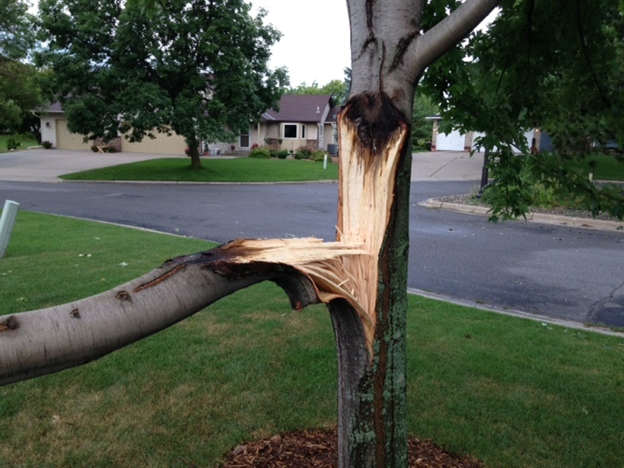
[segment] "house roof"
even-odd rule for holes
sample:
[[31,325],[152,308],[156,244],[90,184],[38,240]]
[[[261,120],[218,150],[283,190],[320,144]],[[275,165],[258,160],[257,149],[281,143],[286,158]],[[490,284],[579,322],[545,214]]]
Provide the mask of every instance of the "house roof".
[[56,101],[55,100],[47,109],[43,108],[37,110],[40,111],[51,113],[63,113],[63,110],[60,102]]
[[[263,113],[262,117],[265,121],[284,122],[301,122],[320,123],[330,102],[331,95],[283,95],[280,101],[280,111],[270,109]],[[63,113],[62,105],[58,101],[51,104],[48,109],[43,109],[44,112],[53,113]],[[327,122],[335,122],[337,114],[341,107],[335,105],[328,113],[325,120]]]
[[338,113],[340,112],[341,108],[341,106],[335,106],[330,109],[326,119],[326,123],[332,123],[336,122]]
[[326,108],[329,104],[331,95],[283,95],[280,101],[280,110],[268,109],[262,116],[266,121],[285,122],[311,122],[320,123]]

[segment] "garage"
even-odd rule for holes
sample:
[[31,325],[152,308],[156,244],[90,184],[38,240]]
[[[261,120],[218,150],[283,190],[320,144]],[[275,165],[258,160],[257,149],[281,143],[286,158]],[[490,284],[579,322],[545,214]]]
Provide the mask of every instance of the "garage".
[[155,133],[156,138],[152,139],[146,136],[141,142],[130,143],[127,139],[122,138],[122,152],[149,153],[179,155],[183,155],[187,145],[183,136],[173,133],[169,136],[163,133]]
[[452,130],[448,135],[440,132],[437,136],[436,141],[436,151],[464,151],[465,145],[465,136],[461,134],[459,130]]
[[92,142],[83,143],[83,135],[69,132],[66,119],[56,119],[56,145],[58,149],[81,150],[90,150]]

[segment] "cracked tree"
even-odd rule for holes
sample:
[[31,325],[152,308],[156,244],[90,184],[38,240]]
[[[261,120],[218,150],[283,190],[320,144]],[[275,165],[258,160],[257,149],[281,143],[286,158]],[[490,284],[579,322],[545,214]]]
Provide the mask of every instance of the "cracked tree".
[[339,467],[407,467],[405,329],[407,302],[408,217],[411,162],[409,138],[411,114],[416,85],[425,68],[465,36],[497,5],[497,0],[468,0],[427,32],[420,31],[424,0],[347,0],[351,29],[352,71],[351,96],[338,117],[340,166],[337,241],[326,243],[316,239],[259,240],[238,240],[203,253],[173,259],[146,275],[107,292],[77,302],[0,318],[0,384],[7,384],[83,364],[161,330],[189,316],[228,294],[265,280],[274,281],[284,289],[296,309],[320,302],[328,304],[337,342],[339,382]]

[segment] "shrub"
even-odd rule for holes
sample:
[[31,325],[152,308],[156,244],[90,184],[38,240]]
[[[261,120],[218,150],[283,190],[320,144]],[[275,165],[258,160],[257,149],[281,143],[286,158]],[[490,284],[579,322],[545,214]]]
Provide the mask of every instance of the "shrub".
[[116,153],[117,151],[115,147],[111,146],[107,147],[107,152],[110,153]]
[[323,162],[327,153],[323,150],[318,150],[313,152],[310,158],[311,159],[315,162]]
[[294,155],[295,159],[299,160],[304,159],[308,159],[312,156],[312,152],[313,151],[308,148],[304,147],[299,147],[301,148],[298,148]]
[[271,152],[269,148],[256,146],[256,147],[251,150],[249,154],[249,157],[254,158],[267,159],[271,158]]
[[42,147],[45,149],[51,149],[53,145],[52,144],[51,142],[46,140],[42,142]]
[[20,145],[21,147],[21,143],[18,138],[19,137],[14,136],[7,138],[6,144],[7,150],[11,151],[12,150],[16,150]]
[[98,149],[96,145],[92,145],[90,148],[92,152],[97,153],[98,151]]
[[277,157],[280,159],[286,159],[289,155],[291,153],[287,150],[281,150],[277,151]]

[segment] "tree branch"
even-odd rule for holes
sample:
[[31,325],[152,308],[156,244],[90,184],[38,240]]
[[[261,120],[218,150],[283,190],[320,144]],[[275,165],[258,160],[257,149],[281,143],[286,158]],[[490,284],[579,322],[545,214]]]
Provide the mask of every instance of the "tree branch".
[[405,55],[405,62],[409,67],[409,76],[417,77],[430,65],[447,51],[470,33],[498,4],[501,0],[466,0],[459,8],[411,44]]
[[301,309],[310,304],[344,298],[356,304],[354,308],[362,318],[367,319],[352,294],[333,280],[331,273],[324,273],[324,262],[335,263],[336,276],[341,277],[338,257],[363,254],[359,248],[339,243],[323,243],[317,239],[291,239],[287,240],[239,240],[212,250],[171,260],[146,275],[101,294],[70,303],[45,309],[0,317],[0,386],[84,364],[162,330],[192,315],[218,300],[241,289],[266,280],[273,281],[282,287],[289,296],[293,308]]

